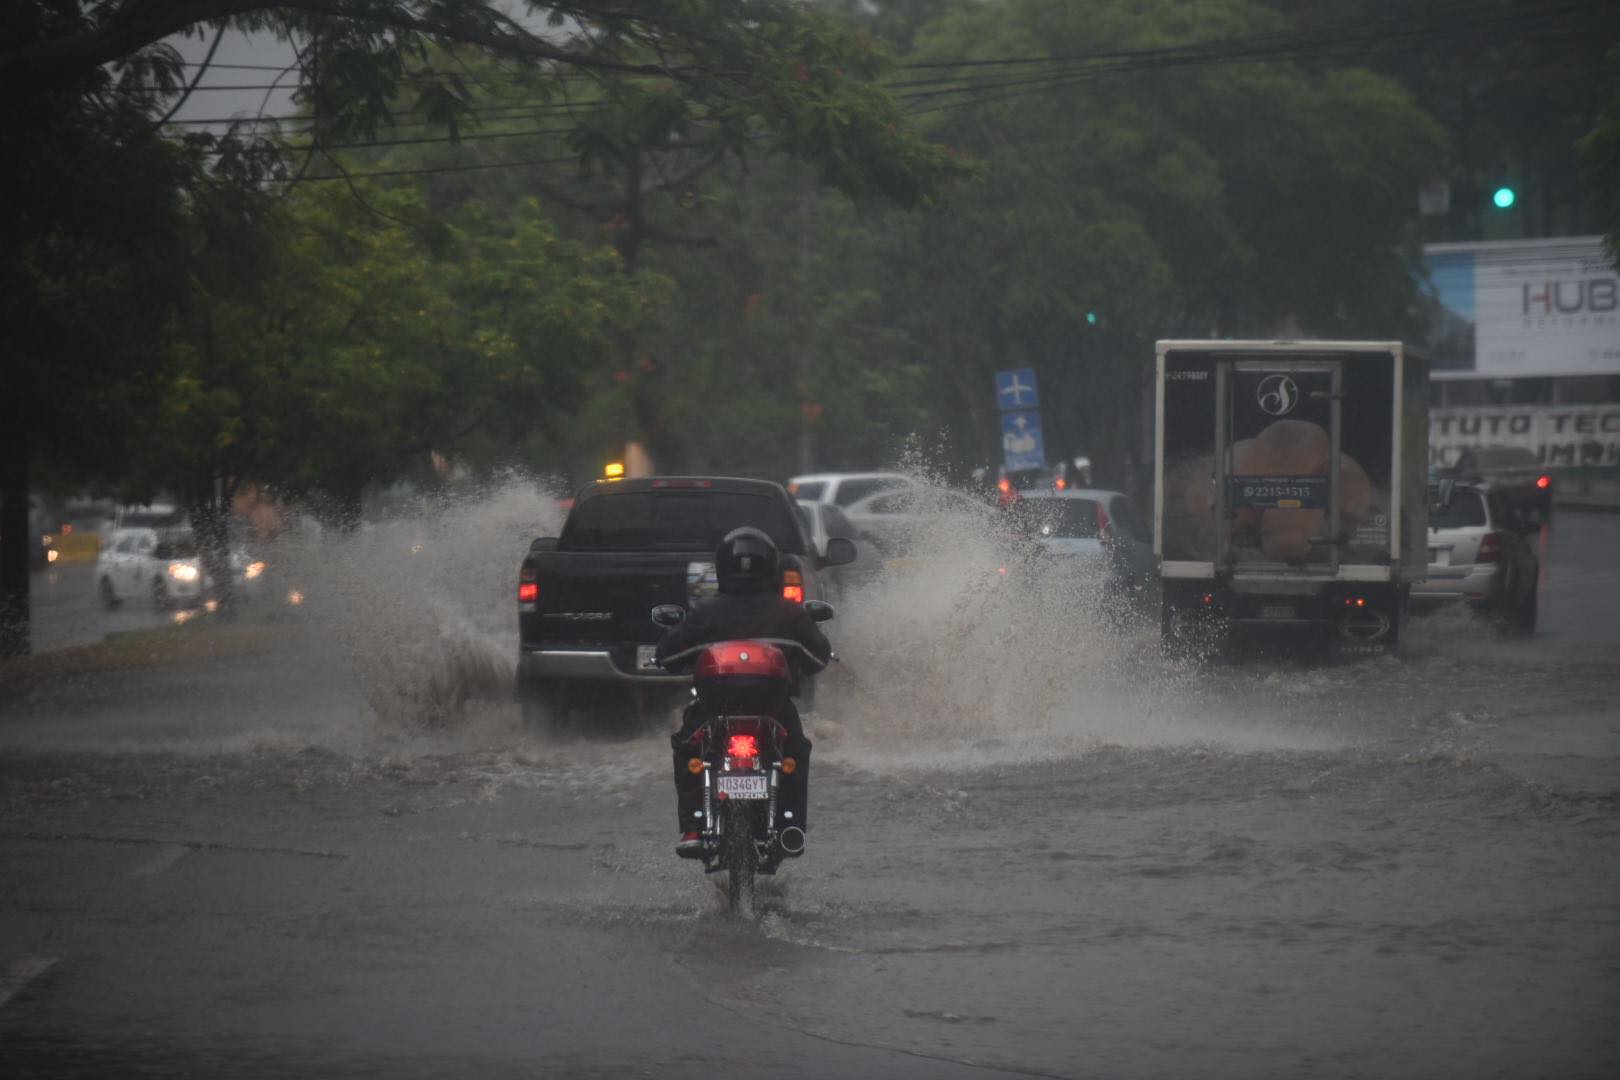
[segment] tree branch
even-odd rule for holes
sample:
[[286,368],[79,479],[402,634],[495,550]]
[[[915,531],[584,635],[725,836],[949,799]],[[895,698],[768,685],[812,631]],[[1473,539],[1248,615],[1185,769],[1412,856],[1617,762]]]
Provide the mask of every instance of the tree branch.
[[195,75],[188,86],[171,107],[154,126],[160,128],[174,117],[194,93],[212,62],[222,40],[227,24],[221,22],[206,56],[199,66]]
[[227,20],[245,15],[293,12],[379,26],[476,46],[494,53],[552,62],[569,67],[634,74],[671,75],[670,71],[659,65],[628,63],[567,50],[548,43],[497,12],[504,31],[471,22],[455,23],[416,14],[409,3],[356,9],[350,0],[186,0],[171,4],[135,4],[126,7],[88,31],[22,45],[0,53],[0,94],[19,94],[68,80],[202,23]]

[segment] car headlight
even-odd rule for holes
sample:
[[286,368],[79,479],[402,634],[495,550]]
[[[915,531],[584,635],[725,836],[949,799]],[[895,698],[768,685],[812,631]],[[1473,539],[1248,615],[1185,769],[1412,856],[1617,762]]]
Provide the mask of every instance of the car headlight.
[[199,570],[195,565],[181,562],[174,562],[169,565],[167,569],[170,576],[180,582],[195,582],[199,576]]
[[258,578],[264,571],[267,565],[262,561],[254,561],[246,566],[243,572],[244,579],[251,580]]

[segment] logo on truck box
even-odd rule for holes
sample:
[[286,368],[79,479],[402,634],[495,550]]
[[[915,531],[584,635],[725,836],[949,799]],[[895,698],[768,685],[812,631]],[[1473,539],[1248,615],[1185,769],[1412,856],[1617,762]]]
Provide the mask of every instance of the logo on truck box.
[[1266,377],[1259,382],[1256,393],[1257,403],[1262,410],[1271,416],[1285,416],[1293,410],[1299,399],[1297,384],[1288,375],[1274,374]]

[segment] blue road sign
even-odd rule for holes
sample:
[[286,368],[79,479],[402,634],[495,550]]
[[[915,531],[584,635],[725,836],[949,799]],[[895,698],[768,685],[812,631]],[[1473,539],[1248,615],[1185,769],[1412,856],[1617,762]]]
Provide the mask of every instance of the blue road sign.
[[1025,369],[995,372],[995,382],[998,407],[1002,410],[1025,409],[1035,408],[1039,404],[1038,399],[1035,374],[1033,369]]
[[1039,412],[1032,411],[1007,412],[1002,414],[1002,437],[1004,468],[1009,472],[1045,466],[1045,456]]

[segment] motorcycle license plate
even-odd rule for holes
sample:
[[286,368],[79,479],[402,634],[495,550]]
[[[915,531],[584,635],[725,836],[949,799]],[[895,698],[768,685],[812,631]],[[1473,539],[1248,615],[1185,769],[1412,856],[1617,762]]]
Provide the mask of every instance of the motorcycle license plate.
[[720,775],[717,779],[717,789],[720,794],[730,799],[765,799],[769,796],[767,776],[760,774],[747,774],[743,775]]
[[656,658],[656,645],[637,645],[637,651],[636,666],[638,671],[655,671],[660,670]]

